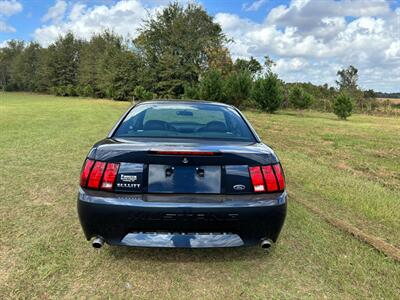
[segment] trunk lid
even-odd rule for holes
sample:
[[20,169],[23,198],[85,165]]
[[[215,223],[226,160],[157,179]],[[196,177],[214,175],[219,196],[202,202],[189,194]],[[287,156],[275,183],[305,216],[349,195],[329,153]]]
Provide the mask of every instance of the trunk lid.
[[89,155],[96,160],[120,163],[120,168],[116,180],[115,191],[120,192],[148,193],[207,194],[235,194],[252,193],[252,188],[248,169],[248,165],[264,165],[276,163],[277,159],[273,151],[262,143],[207,141],[167,141],[163,140],[157,141],[139,140],[105,139],[95,145],[94,149]]

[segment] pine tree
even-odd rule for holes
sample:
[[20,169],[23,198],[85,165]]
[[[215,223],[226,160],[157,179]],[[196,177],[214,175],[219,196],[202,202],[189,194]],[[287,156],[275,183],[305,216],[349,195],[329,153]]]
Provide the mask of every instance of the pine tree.
[[279,109],[282,103],[283,97],[282,89],[281,84],[276,74],[269,72],[265,77],[257,79],[254,83],[251,95],[252,98],[256,103],[260,109],[267,112],[272,113]]
[[200,82],[199,87],[199,92],[201,99],[211,101],[218,101],[220,102],[224,100],[224,90],[222,74],[219,70],[208,70],[203,76]]
[[346,120],[351,114],[353,109],[353,105],[352,100],[349,96],[343,93],[342,93],[334,99],[333,108],[335,114],[340,118],[344,120]]
[[252,86],[252,80],[251,73],[247,70],[242,70],[240,71],[231,72],[226,79],[224,88],[225,92],[225,98],[227,103],[234,105],[238,107],[245,101],[249,98]]

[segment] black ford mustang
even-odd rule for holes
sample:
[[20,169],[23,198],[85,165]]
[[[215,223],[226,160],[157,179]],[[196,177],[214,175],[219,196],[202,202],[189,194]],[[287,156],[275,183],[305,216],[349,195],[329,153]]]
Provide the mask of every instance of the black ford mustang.
[[104,244],[151,247],[189,247],[194,248],[217,247],[231,247],[258,244],[268,249],[277,239],[285,219],[287,196],[283,171],[280,163],[273,150],[261,142],[255,131],[237,109],[228,105],[199,101],[151,101],[141,103],[128,110],[111,131],[107,138],[96,143],[90,151],[82,169],[78,199],[78,214],[86,237],[94,247],[100,247]]

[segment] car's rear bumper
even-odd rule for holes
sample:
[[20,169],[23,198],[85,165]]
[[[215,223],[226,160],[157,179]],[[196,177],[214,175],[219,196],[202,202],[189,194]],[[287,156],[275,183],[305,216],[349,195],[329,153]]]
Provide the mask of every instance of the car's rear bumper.
[[80,221],[87,240],[100,235],[108,244],[115,245],[154,247],[228,247],[257,244],[263,239],[269,239],[275,242],[283,225],[286,214],[286,206],[287,196],[286,192],[273,194],[243,195],[188,195],[166,194],[162,195],[150,194],[118,194],[80,189],[78,195],[78,212]]

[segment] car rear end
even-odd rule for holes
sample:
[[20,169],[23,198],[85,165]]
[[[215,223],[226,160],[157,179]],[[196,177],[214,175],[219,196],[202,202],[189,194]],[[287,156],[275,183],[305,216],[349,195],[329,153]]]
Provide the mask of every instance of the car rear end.
[[[285,180],[281,164],[272,150],[258,140],[229,140],[218,139],[210,140],[193,138],[192,134],[189,138],[173,137],[166,139],[162,137],[127,137],[115,135],[116,128],[108,138],[96,144],[89,153],[82,169],[80,187],[78,195],[78,213],[87,240],[94,239],[94,246],[100,246],[105,242],[111,245],[119,245],[153,247],[188,247],[195,248],[218,247],[230,247],[259,244],[267,248],[277,239],[285,219],[287,195],[285,189]],[[189,131],[185,122],[173,123],[178,134]],[[200,132],[212,120],[195,131]]]

